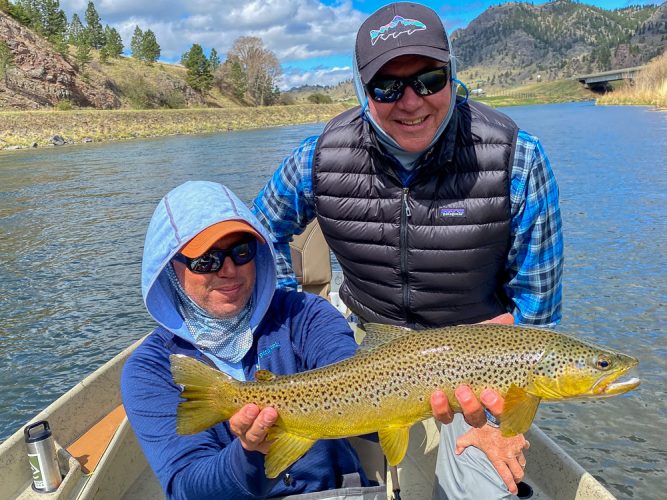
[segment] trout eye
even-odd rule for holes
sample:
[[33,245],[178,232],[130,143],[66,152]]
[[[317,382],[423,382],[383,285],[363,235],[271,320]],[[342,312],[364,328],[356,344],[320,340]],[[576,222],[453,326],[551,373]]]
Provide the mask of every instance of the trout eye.
[[603,370],[603,371],[608,369],[611,367],[611,363],[607,358],[601,357],[597,359],[596,365],[599,370]]

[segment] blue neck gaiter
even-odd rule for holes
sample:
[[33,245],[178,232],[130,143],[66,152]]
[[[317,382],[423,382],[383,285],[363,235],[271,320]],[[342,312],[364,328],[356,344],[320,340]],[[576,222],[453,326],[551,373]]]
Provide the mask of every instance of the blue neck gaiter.
[[252,296],[240,314],[227,318],[221,319],[212,317],[202,308],[189,298],[183,289],[171,265],[167,265],[165,269],[169,279],[178,297],[177,306],[196,345],[201,351],[214,356],[229,363],[238,363],[249,351],[253,342],[253,335],[250,324],[253,308]]

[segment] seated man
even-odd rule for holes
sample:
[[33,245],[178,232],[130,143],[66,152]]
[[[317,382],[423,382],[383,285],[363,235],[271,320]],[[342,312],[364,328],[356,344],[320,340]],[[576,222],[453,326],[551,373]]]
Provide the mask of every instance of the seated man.
[[[361,485],[359,498],[379,498],[385,489],[370,484],[352,447],[346,439],[318,441],[304,456],[275,480],[264,477],[264,454],[268,451],[267,430],[278,419],[276,409],[246,405],[228,420],[197,434],[184,436],[176,434],[176,414],[181,388],[173,383],[168,356],[182,353],[215,367],[240,380],[252,380],[257,369],[269,370],[276,374],[288,374],[317,368],[353,356],[357,346],[346,321],[331,304],[316,295],[276,289],[275,253],[267,233],[247,207],[223,185],[209,182],[187,182],[168,193],[157,206],[146,235],[142,268],[142,293],[147,310],[159,325],[126,361],[121,378],[121,388],[126,412],[147,459],[169,498],[260,498],[338,489],[350,485]],[[453,417],[443,392],[433,395],[434,413],[447,424]],[[474,398],[461,404],[468,418],[484,423],[485,419],[478,401]]]
[[344,318],[329,303],[315,295],[277,290],[273,248],[265,231],[241,201],[222,185],[208,182],[188,182],[174,189],[164,197],[155,211],[146,236],[142,269],[142,292],[147,309],[159,325],[127,361],[122,374],[121,387],[127,415],[148,460],[169,498],[261,498],[340,488],[345,477],[356,473],[361,486],[370,486],[354,450],[346,440],[320,441],[285,474],[271,481],[264,476],[265,431],[278,417],[273,407],[261,410],[249,404],[229,420],[196,435],[182,436],[176,434],[176,410],[181,389],[172,382],[169,354],[181,353],[208,363],[240,380],[252,380],[256,369],[267,369],[280,374],[308,370],[344,359],[355,352],[356,344]]

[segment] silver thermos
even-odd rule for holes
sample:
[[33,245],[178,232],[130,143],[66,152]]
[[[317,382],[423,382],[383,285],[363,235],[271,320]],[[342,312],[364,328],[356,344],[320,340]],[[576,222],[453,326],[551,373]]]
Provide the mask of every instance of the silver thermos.
[[40,492],[51,492],[56,490],[62,481],[62,477],[59,468],[56,451],[55,444],[48,422],[44,420],[27,425],[24,429],[24,435],[26,444],[28,451],[28,456],[32,472],[33,482],[33,489]]

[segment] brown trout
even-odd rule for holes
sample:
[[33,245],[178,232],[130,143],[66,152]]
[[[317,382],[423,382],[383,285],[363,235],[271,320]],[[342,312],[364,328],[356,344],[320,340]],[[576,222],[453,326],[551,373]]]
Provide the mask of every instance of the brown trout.
[[182,398],[177,411],[177,433],[193,434],[228,419],[245,404],[254,403],[261,407],[274,406],[278,413],[278,420],[270,430],[268,438],[273,440],[265,461],[266,477],[273,478],[306,453],[316,440],[340,438],[377,432],[382,449],[390,465],[396,465],[402,460],[407,450],[409,429],[414,424],[431,416],[430,396],[437,388],[445,392],[453,411],[461,411],[453,392],[459,384],[468,384],[477,396],[486,388],[495,389],[505,400],[503,413],[500,417],[502,435],[510,436],[526,432],[532,423],[540,402],[611,396],[624,393],[637,387],[641,381],[635,378],[623,382],[615,380],[639,363],[636,359],[550,330],[491,324],[459,326],[418,331],[392,326],[367,324],[366,328],[368,348],[343,361],[313,370],[279,377],[265,370],[256,371],[256,381],[240,382],[191,358],[180,355],[171,355],[171,369],[175,383],[183,386]]

